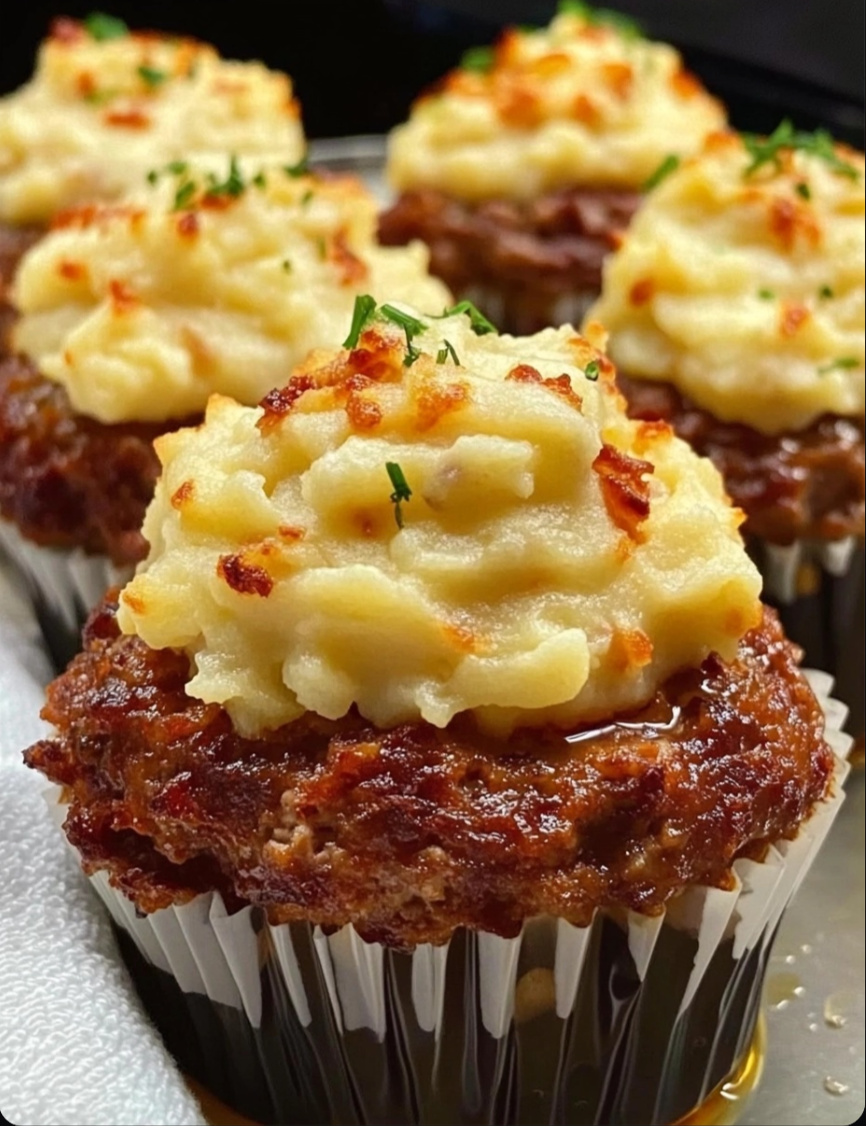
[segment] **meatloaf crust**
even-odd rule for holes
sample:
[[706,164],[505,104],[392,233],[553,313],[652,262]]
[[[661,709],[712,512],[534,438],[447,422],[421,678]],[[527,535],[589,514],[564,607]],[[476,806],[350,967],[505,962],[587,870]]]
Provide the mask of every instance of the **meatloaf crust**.
[[804,431],[767,436],[744,424],[724,422],[694,404],[670,384],[632,379],[620,373],[617,380],[628,402],[628,414],[633,418],[665,421],[700,454],[712,459],[724,478],[729,496],[746,513],[744,532],[774,544],[788,545],[799,539],[835,540],[848,536],[863,537],[866,484],[864,468],[864,421],[826,414]]
[[501,297],[509,323],[499,326],[510,331],[533,332],[550,325],[557,298],[570,294],[599,293],[603,259],[618,243],[641,199],[640,193],[627,189],[578,187],[556,191],[529,202],[496,199],[477,204],[462,201],[435,189],[405,191],[393,206],[380,216],[379,239],[384,245],[402,245],[419,238],[430,248],[430,267],[458,296],[477,289],[494,291]]
[[108,555],[116,565],[135,563],[146,555],[147,545],[139,530],[159,472],[159,463],[152,445],[155,436],[175,427],[170,424],[105,424],[75,413],[64,388],[43,376],[21,355],[7,355],[0,360],[0,514],[15,524],[24,536],[40,545],[83,550]]
[[65,828],[89,872],[102,870],[147,912],[210,890],[267,908],[273,921],[303,919],[333,928],[352,921],[363,937],[398,947],[444,942],[458,925],[514,936],[525,917],[547,912],[583,925],[597,906],[656,913],[677,890],[694,883],[728,886],[735,857],[762,855],[767,842],[792,835],[827,789],[834,756],[824,740],[821,708],[798,668],[800,651],[784,638],[773,610],[743,641],[737,660],[726,666],[714,657],[669,681],[644,710],[571,739],[552,729],[518,732],[506,742],[493,741],[459,718],[443,731],[421,722],[379,731],[354,714],[332,722],[311,715],[252,741],[235,735],[224,709],[186,696],[187,657],[117,633],[115,590],[93,614],[85,630],[85,649],[50,687],[43,715],[59,732],[26,751],[25,761],[64,787],[70,806]]

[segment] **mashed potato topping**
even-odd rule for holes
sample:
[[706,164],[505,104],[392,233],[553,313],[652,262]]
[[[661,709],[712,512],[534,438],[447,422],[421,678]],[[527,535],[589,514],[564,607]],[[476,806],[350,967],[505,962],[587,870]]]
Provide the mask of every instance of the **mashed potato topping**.
[[725,111],[682,66],[681,58],[671,46],[624,34],[616,27],[582,14],[564,11],[545,29],[508,31],[498,43],[489,68],[454,70],[441,89],[418,100],[408,121],[392,133],[389,156],[389,176],[395,189],[433,188],[472,202],[494,197],[525,199],[559,188],[581,185],[639,188],[668,154],[694,152],[708,133],[725,125]]
[[115,205],[87,206],[68,213],[21,261],[13,295],[21,316],[15,328],[15,346],[34,360],[44,375],[64,385],[76,410],[105,422],[177,419],[202,411],[211,392],[221,392],[253,405],[272,386],[283,382],[312,346],[340,343],[357,293],[396,294],[435,313],[450,300],[444,285],[426,273],[427,251],[418,243],[405,248],[380,248],[375,241],[376,202],[360,182],[350,177],[317,179],[280,166],[249,176],[224,155],[218,177],[183,162],[161,167],[141,193]]
[[92,199],[111,199],[140,184],[152,165],[175,159],[223,162],[226,151],[254,157],[297,161],[304,151],[304,137],[289,78],[256,62],[223,61],[212,47],[188,39],[149,33],[127,33],[120,22],[93,16],[83,24],[68,20],[57,21],[39,52],[36,71],[29,84],[0,100],[0,219],[17,223],[43,223],[59,210]]
[[[703,153],[670,174],[648,198],[634,220],[622,248],[606,261],[602,296],[589,315],[602,321],[611,333],[610,353],[622,371],[633,377],[672,382],[683,395],[724,421],[742,422],[766,434],[804,429],[826,412],[853,417],[864,414],[864,157],[819,135],[796,135],[784,125],[769,141],[722,134],[710,138]],[[790,134],[791,146],[778,143]]]
[[225,705],[241,733],[277,727],[307,711],[335,719],[353,707],[379,727],[421,719],[442,728],[458,713],[470,712],[495,731],[548,721],[567,726],[600,719],[647,701],[663,678],[716,652],[732,658],[739,639],[759,619],[759,578],[736,531],[742,515],[727,502],[718,472],[661,424],[627,421],[609,360],[569,326],[522,339],[495,335],[480,318],[457,314],[425,320],[401,304],[355,317],[348,350],[316,353],[256,409],[214,396],[203,426],[166,435],[156,445],[164,469],[144,527],[151,555],[121,595],[120,626],[152,646],[184,649],[192,660],[191,696]]

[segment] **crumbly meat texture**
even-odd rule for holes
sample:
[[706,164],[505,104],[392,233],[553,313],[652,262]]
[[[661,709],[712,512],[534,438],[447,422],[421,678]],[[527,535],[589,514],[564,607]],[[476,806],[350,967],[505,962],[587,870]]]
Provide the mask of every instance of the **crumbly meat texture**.
[[576,187],[552,192],[530,202],[496,199],[474,204],[431,189],[405,191],[380,218],[379,237],[385,245],[402,245],[419,238],[428,245],[431,255],[430,269],[458,295],[476,287],[490,287],[499,293],[521,322],[500,325],[509,331],[532,332],[549,325],[551,304],[562,295],[600,291],[603,259],[616,247],[640,201],[640,193],[628,189]]
[[800,539],[835,540],[848,536],[863,537],[866,490],[864,467],[864,420],[825,415],[802,432],[765,435],[744,424],[721,421],[692,402],[670,384],[631,379],[620,374],[617,380],[628,401],[628,412],[632,418],[667,421],[699,454],[711,458],[723,476],[729,496],[747,514],[743,532],[778,545],[788,545]]
[[152,651],[137,638],[117,634],[115,593],[90,617],[83,651],[50,687],[43,715],[59,733],[26,751],[26,762],[63,786],[70,806],[65,828],[90,873],[102,869],[146,912],[213,890],[267,908],[273,921],[303,919],[333,928],[352,921],[364,938],[399,947],[445,940],[460,925],[513,936],[525,918],[546,912],[585,924],[595,907],[626,907],[652,914],[683,887],[695,883],[728,886],[736,856],[761,856],[766,843],[792,835],[829,786],[833,755],[824,739],[821,709],[798,668],[799,650],[785,639],[773,611],[745,638],[736,661],[726,666],[715,658],[669,682],[640,714],[621,718],[639,727],[611,725],[576,743],[557,731],[524,731],[499,744],[456,721],[443,731],[421,723],[380,731],[354,716],[328,722],[311,715],[253,741],[236,736],[224,709],[186,697],[187,659],[170,650]]
[[0,361],[0,513],[15,524],[25,537],[41,545],[64,548],[80,548],[89,553],[107,554],[117,565],[134,563],[145,557],[148,545],[139,531],[159,473],[159,463],[151,442],[159,434],[174,427],[166,424],[104,424],[74,413],[65,390],[39,373],[23,356],[6,354]]
[[44,228],[33,225],[27,225],[21,226],[0,222],[0,297],[11,282],[18,263],[25,252],[38,241],[44,232]]

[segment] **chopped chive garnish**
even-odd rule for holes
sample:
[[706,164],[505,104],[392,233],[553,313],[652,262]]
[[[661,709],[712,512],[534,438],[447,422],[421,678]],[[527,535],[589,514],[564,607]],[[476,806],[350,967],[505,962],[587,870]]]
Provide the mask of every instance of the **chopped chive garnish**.
[[835,173],[857,180],[860,175],[858,169],[852,164],[842,159],[836,152],[832,136],[825,130],[818,130],[812,133],[796,131],[790,119],[784,119],[768,137],[747,133],[741,134],[743,143],[752,160],[743,173],[743,179],[748,178],[765,165],[772,164],[778,172],[782,167],[781,154],[783,150],[800,151],[825,161]]
[[819,298],[824,300],[833,298],[835,296],[834,291],[830,286],[825,284],[821,286],[818,292]]
[[260,189],[264,189],[267,183],[266,174],[262,171],[260,171],[253,176],[251,181],[253,185]]
[[305,191],[300,200],[301,207],[306,208],[313,199],[314,193],[312,189],[309,189]]
[[412,343],[415,336],[427,330],[427,325],[422,321],[402,311],[391,305],[380,306],[379,315],[402,328],[405,332],[407,351],[403,362],[406,367],[411,366],[419,357],[421,353]]
[[292,271],[292,263],[290,259],[286,259],[282,261],[282,268],[284,272],[289,273]]
[[146,179],[149,184],[154,185],[158,182],[159,178],[159,172],[155,169],[151,169],[147,174]]
[[245,187],[237,156],[233,154],[230,158],[228,175],[224,182],[211,182],[208,188],[208,194],[213,196],[226,195],[236,199],[244,191]]
[[775,293],[770,289],[766,288],[762,288],[758,290],[758,295],[760,299],[765,300],[773,300],[775,297]]
[[290,178],[297,178],[309,174],[309,167],[308,158],[305,154],[296,164],[283,166],[283,170]]
[[82,96],[84,101],[90,104],[97,105],[103,105],[110,101],[117,96],[117,91],[109,89],[97,90],[90,90]]
[[448,340],[444,340],[442,348],[437,352],[436,361],[439,365],[445,363],[450,357],[455,365],[460,366],[460,360],[452,344]]
[[488,333],[498,333],[498,329],[482,314],[472,302],[465,300],[445,309],[438,319],[442,319],[450,316],[464,314],[469,317],[471,327],[476,335],[484,335]]
[[323,260],[327,258],[327,246],[326,239],[320,235],[316,240],[316,245],[319,256]]
[[169,78],[168,72],[143,64],[136,69],[138,74],[147,85],[151,87],[157,87]]
[[495,50],[489,46],[476,46],[465,51],[461,58],[460,65],[461,69],[482,73],[490,71],[494,65],[495,57]]
[[395,520],[399,529],[403,529],[404,525],[401,503],[409,501],[412,495],[412,491],[407,482],[404,474],[398,463],[386,462],[386,468],[393,490],[390,496],[390,500],[394,505]]
[[104,41],[122,37],[129,35],[129,28],[123,20],[98,11],[86,16],[83,22],[85,29],[92,38],[97,41]]
[[680,166],[680,158],[674,154],[670,154],[662,160],[660,164],[642,185],[642,191],[647,192],[655,188]]
[[637,39],[643,37],[643,29],[638,22],[620,12],[605,8],[596,8],[579,0],[560,0],[558,7],[558,13],[575,15],[583,19],[588,23],[594,25],[606,25],[617,31],[626,39]]
[[170,161],[166,166],[166,171],[175,175],[180,175],[185,173],[188,169],[188,162],[180,160]]
[[819,374],[825,374],[835,370],[849,370],[857,367],[859,363],[858,357],[850,356],[839,357],[817,369]]
[[184,209],[191,201],[196,191],[196,185],[193,181],[188,181],[179,187],[175,194],[173,209],[178,210]]
[[803,199],[807,201],[811,199],[811,190],[809,186],[806,182],[800,181],[795,186],[796,193]]
[[584,372],[585,378],[593,382],[598,380],[601,370],[599,361],[593,360],[586,365]]
[[362,332],[372,319],[376,310],[376,300],[370,295],[357,295],[355,300],[350,331],[342,346],[347,349],[352,349],[357,346]]

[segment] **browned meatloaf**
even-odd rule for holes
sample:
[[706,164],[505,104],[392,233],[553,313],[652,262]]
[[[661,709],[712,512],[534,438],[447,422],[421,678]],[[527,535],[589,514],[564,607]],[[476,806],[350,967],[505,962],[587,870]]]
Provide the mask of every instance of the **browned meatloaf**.
[[599,293],[603,259],[618,243],[641,199],[639,192],[612,188],[572,188],[553,192],[528,202],[494,199],[473,205],[432,189],[406,191],[380,218],[379,239],[385,245],[402,245],[419,238],[431,248],[431,270],[459,296],[477,289],[496,291],[504,307],[490,312],[503,320],[502,330],[525,333],[535,332],[551,323],[557,298],[573,294]]
[[74,412],[64,388],[42,376],[23,356],[8,355],[0,360],[0,515],[16,524],[23,536],[46,547],[81,548],[90,553],[106,554],[118,565],[133,563],[145,556],[147,545],[139,530],[160,469],[151,441],[159,434],[174,427],[169,424],[104,424]]
[[13,277],[19,261],[22,256],[41,236],[44,232],[43,228],[36,226],[17,226],[6,223],[0,222],[0,296],[1,298]]
[[742,424],[722,422],[684,397],[670,384],[630,379],[620,374],[618,382],[628,401],[628,413],[634,418],[665,421],[700,454],[712,458],[724,478],[729,495],[747,515],[744,531],[770,543],[788,545],[799,539],[835,540],[848,536],[864,536],[864,422],[826,414],[804,431],[768,436]]
[[672,678],[645,709],[573,740],[552,729],[526,730],[503,742],[484,737],[466,718],[441,731],[422,722],[379,731],[354,714],[335,722],[309,716],[251,741],[237,736],[224,709],[187,697],[188,660],[172,651],[152,651],[139,639],[117,634],[115,593],[93,614],[85,633],[85,650],[50,687],[43,715],[59,732],[29,749],[25,761],[65,788],[70,807],[65,829],[90,872],[103,868],[147,912],[210,889],[269,908],[274,922],[301,918],[331,927],[353,921],[363,937],[395,946],[444,941],[461,924],[513,936],[525,917],[548,912],[585,924],[596,905],[654,912],[681,888],[696,882],[725,886],[737,855],[760,856],[767,842],[792,835],[828,786],[832,763],[819,706],[798,669],[799,650],[784,638],[773,611],[743,640],[737,660],[727,666],[711,656],[701,668]]

